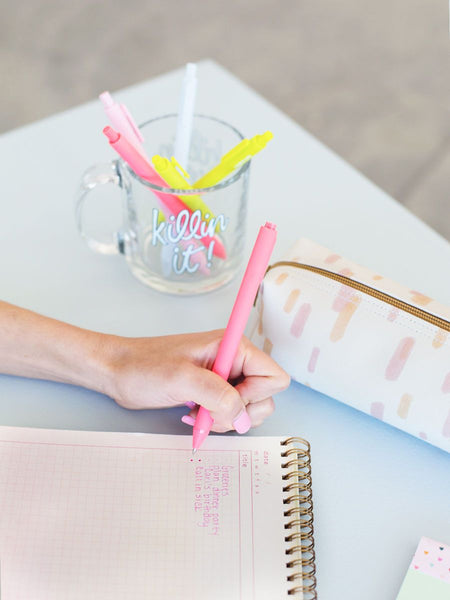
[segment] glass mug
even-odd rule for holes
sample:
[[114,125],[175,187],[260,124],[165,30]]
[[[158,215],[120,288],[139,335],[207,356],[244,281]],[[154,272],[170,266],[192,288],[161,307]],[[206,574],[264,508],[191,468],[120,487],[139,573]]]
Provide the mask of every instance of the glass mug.
[[[176,294],[197,294],[214,290],[230,281],[237,271],[241,262],[244,245],[250,160],[216,185],[207,188],[191,190],[174,189],[153,184],[140,177],[119,157],[110,163],[95,165],[84,173],[76,206],[76,221],[80,233],[91,249],[104,254],[123,254],[132,273],[145,284],[160,291]],[[218,119],[202,115],[195,115],[188,164],[183,166],[190,175],[189,183],[193,183],[215,166],[223,155],[243,139],[242,134],[232,126]],[[173,155],[177,115],[171,114],[147,121],[139,127],[145,139],[144,148],[149,158],[156,154],[169,158]],[[160,200],[168,197],[199,196],[209,211],[191,210],[186,207],[177,214],[167,212]]]

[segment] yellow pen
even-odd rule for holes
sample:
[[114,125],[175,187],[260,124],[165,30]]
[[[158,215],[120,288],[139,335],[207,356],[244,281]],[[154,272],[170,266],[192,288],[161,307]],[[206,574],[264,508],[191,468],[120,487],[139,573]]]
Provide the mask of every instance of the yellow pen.
[[[190,190],[194,189],[192,185],[185,180],[190,176],[177,161],[173,156],[171,160],[155,154],[152,159],[154,168],[157,172],[171,188],[182,190]],[[204,221],[209,222],[214,216],[212,212],[203,201],[200,195],[180,195],[179,197],[184,203],[189,208],[193,211],[200,210]],[[179,171],[183,173],[182,175]]]
[[201,188],[212,187],[221,181],[239,166],[241,166],[257,153],[264,148],[269,141],[274,137],[270,130],[261,135],[256,135],[250,139],[244,139],[236,146],[222,157],[219,164],[193,184],[193,188]]

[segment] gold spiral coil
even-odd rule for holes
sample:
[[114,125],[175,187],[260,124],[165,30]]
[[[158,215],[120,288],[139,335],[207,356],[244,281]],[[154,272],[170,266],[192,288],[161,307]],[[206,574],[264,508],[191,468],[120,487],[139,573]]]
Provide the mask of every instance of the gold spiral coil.
[[290,504],[296,501],[304,502],[308,502],[310,500],[311,496],[311,489],[309,488],[305,488],[307,489],[297,491],[297,494],[289,496],[283,500],[284,505],[285,504]]
[[288,595],[292,595],[301,594],[303,600],[317,600],[316,583],[316,579],[315,575],[311,575],[310,579],[311,583],[307,585],[296,586],[292,588],[288,591]]
[[304,467],[310,462],[308,460],[292,459],[291,460],[281,465],[283,469],[287,469],[292,467],[301,468],[300,465],[305,462]]
[[312,550],[309,558],[303,557],[300,559],[295,559],[286,564],[289,568],[293,568],[298,566],[303,567],[313,567],[315,573],[315,554]]
[[284,516],[287,520],[284,527],[289,531],[285,537],[285,541],[288,545],[285,550],[286,556],[291,558],[286,562],[287,569],[294,571],[287,576],[287,581],[293,584],[288,590],[288,595],[293,596],[297,595],[301,596],[306,600],[316,600],[316,574],[314,544],[313,512],[310,445],[308,441],[298,437],[289,437],[281,442],[282,449],[281,456],[287,459],[281,466],[285,472],[282,477],[283,482],[282,491],[284,495],[283,504],[288,506],[284,511]]
[[[302,469],[302,474],[306,477],[310,477],[311,473],[311,468],[310,464],[308,464],[303,467],[299,464],[299,470]],[[286,481],[287,480],[298,477],[298,471],[292,471],[282,476],[282,480]],[[299,463],[303,463],[305,461],[296,461]]]
[[289,492],[295,490],[305,492],[305,491],[309,491],[311,488],[311,478],[308,476],[303,477],[303,474],[301,474],[302,480],[302,484],[298,481],[294,482],[295,483],[290,483],[282,488],[284,493],[285,492]]
[[294,447],[289,449],[281,454],[282,457],[287,457],[291,455],[297,455],[295,456],[301,455],[310,457],[309,456],[309,451],[306,449],[299,449]]
[[285,536],[285,541],[289,542],[299,540],[303,541],[305,540],[310,541],[312,533],[313,533],[313,530],[310,526],[309,530],[303,531],[297,531],[287,536]]
[[308,543],[302,544],[298,544],[289,548],[285,551],[285,554],[290,555],[298,552],[302,553],[306,552],[311,551],[314,546],[314,541],[311,535],[305,540],[301,540],[306,542]]
[[307,450],[309,454],[310,452],[310,445],[308,441],[303,438],[299,437],[290,437],[280,442],[281,445],[286,446],[296,444],[297,446],[301,446],[303,445]]
[[285,524],[285,529],[291,529],[297,527],[301,528],[312,527],[313,519],[312,514],[308,514],[306,519],[296,519]]
[[284,512],[284,517],[288,517],[292,516],[296,514],[302,516],[306,516],[311,515],[312,517],[312,501],[308,502],[310,503],[304,502],[301,507],[294,507]]
[[288,581],[294,581],[301,580],[303,579],[305,574],[307,574],[309,578],[316,574],[315,573],[316,569],[314,564],[307,565],[303,564],[302,563],[302,568],[304,570],[300,573],[295,573],[292,575],[288,576]]

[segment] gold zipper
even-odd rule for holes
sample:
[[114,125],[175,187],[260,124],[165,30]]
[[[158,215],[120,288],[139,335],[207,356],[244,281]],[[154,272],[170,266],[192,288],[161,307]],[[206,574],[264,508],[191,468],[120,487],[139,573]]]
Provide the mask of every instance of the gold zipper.
[[345,276],[322,268],[292,261],[279,261],[268,267],[266,273],[276,267],[282,266],[293,267],[319,274],[348,286],[359,291],[367,294],[377,299],[393,306],[442,329],[450,332],[450,322],[444,319],[383,292]]

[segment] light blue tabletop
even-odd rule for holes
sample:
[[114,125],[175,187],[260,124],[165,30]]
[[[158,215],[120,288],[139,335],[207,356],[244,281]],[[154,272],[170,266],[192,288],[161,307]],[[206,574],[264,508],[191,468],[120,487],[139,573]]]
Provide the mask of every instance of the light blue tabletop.
[[[0,137],[0,162],[3,174],[2,205],[2,232],[0,240],[2,299],[84,327],[130,336],[157,335],[224,327],[237,290],[238,279],[216,293],[194,298],[179,298],[160,295],[135,280],[121,257],[102,257],[91,252],[77,236],[72,208],[80,175],[90,164],[114,158],[99,131],[105,122],[99,102],[95,101],[7,134]],[[324,600],[375,600],[395,598],[418,541],[423,535],[450,543],[450,455],[307,388],[294,384],[276,399],[277,409],[271,418],[251,435],[301,435],[311,441],[318,585],[319,597]],[[308,237],[359,263],[450,305],[450,284],[441,274],[450,261],[450,245],[434,232],[270,104],[214,62],[200,62],[198,111],[224,118],[249,136],[270,129],[276,137],[252,166],[246,246],[247,256],[258,227],[267,220],[276,221],[280,233],[275,260],[300,236]],[[75,429],[187,433],[180,419],[185,410],[131,412],[117,406],[112,400],[84,389],[47,382],[0,376],[0,424]],[[142,121],[149,117],[176,111],[182,72],[176,71],[115,94]]]

